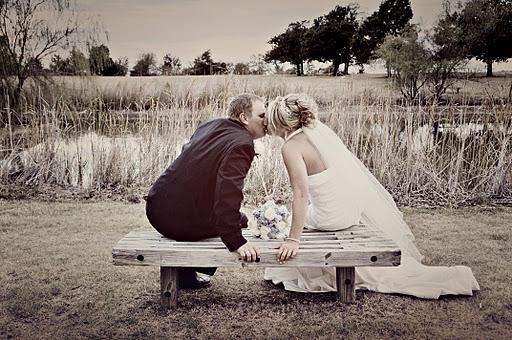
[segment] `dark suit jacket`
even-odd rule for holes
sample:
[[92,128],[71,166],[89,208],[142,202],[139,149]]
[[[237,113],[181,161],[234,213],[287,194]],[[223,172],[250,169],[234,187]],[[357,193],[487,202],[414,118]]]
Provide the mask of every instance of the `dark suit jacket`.
[[241,233],[241,216],[239,211],[243,198],[242,192],[244,181],[255,154],[253,140],[246,128],[238,121],[220,118],[208,121],[199,127],[185,146],[181,154],[154,183],[148,195],[146,209],[148,218],[153,226],[162,234],[176,240],[190,241],[219,236],[230,251],[234,251],[246,242]]

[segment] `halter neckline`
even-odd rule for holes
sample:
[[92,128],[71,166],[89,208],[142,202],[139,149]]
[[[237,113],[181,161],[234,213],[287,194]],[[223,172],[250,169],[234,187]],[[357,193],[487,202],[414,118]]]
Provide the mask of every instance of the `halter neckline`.
[[301,132],[302,132],[302,128],[300,128],[294,131],[285,138],[285,142],[289,140],[294,136]]

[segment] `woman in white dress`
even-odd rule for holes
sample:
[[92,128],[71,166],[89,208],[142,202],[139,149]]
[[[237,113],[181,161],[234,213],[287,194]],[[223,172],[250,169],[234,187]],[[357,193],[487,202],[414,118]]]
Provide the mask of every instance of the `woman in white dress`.
[[[472,295],[473,290],[479,290],[479,286],[470,269],[465,266],[443,267],[426,266],[421,264],[422,256],[414,243],[414,237],[391,196],[368,170],[346,147],[336,134],[317,119],[317,104],[305,94],[290,94],[284,97],[278,97],[268,105],[268,129],[271,134],[283,138],[282,155],[288,173],[293,194],[291,230],[288,238],[280,246],[278,256],[279,261],[285,261],[300,252],[300,238],[304,227],[328,231],[345,229],[355,224],[368,224],[379,228],[397,243],[402,251],[401,265],[397,267],[382,267],[356,268],[356,289],[366,289],[379,292],[408,294],[422,298],[437,298],[441,295],[450,294]],[[266,268],[265,279],[284,284],[285,289],[300,292],[319,292],[336,291],[335,268]]]

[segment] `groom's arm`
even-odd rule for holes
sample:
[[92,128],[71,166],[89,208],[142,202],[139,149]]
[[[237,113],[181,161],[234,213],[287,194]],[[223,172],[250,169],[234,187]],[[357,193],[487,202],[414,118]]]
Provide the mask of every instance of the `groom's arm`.
[[243,187],[245,178],[248,172],[255,154],[253,145],[243,144],[230,149],[222,161],[218,172],[214,203],[215,226],[223,242],[230,251],[235,251],[247,242],[242,235],[240,227],[240,209],[243,198]]

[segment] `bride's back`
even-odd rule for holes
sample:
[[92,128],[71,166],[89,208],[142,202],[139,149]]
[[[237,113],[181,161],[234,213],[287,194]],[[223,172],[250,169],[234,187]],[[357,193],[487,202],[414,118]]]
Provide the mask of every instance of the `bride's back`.
[[326,167],[317,149],[313,146],[304,133],[299,133],[287,142],[293,142],[298,149],[301,154],[306,166],[308,176],[314,175],[324,171]]

